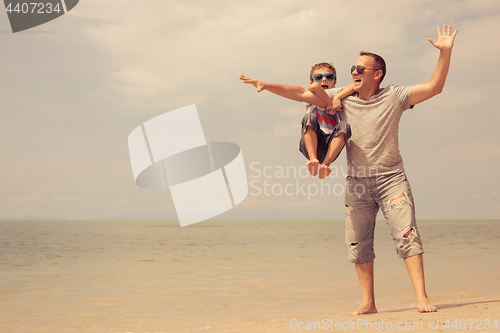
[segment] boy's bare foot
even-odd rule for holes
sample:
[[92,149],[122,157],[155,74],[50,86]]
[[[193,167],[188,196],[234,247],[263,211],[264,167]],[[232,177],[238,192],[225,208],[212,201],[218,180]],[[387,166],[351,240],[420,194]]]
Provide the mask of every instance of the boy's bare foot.
[[433,312],[437,312],[437,308],[431,304],[429,300],[426,298],[419,301],[418,302],[418,312],[422,313]]
[[353,313],[350,314],[354,316],[362,315],[366,314],[377,313],[377,311],[376,307],[374,303],[365,304],[363,303]]
[[316,176],[318,173],[319,164],[319,160],[315,159],[311,159],[307,164],[307,167],[309,171],[312,176]]
[[319,179],[323,179],[331,174],[331,170],[328,165],[322,164],[321,164],[319,169],[318,176]]

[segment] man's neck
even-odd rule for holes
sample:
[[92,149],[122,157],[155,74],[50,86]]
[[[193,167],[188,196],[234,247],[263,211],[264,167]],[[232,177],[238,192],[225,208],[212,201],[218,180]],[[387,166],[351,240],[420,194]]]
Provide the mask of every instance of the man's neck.
[[369,90],[364,92],[358,92],[358,98],[359,98],[366,101],[367,100],[374,95],[378,93],[379,93],[380,89],[379,86],[376,86]]

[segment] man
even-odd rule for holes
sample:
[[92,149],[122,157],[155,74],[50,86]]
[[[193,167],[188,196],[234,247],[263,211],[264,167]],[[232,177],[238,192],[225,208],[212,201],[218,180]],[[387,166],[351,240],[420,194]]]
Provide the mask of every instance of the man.
[[[383,211],[395,243],[398,255],[404,259],[417,299],[419,312],[434,312],[438,310],[429,301],[426,293],[422,255],[423,251],[416,223],[413,200],[409,184],[405,174],[403,164],[398,145],[398,127],[403,111],[440,93],[444,86],[450,63],[452,49],[457,30],[451,35],[451,27],[444,25],[443,32],[438,28],[438,40],[427,39],[440,51],[438,63],[429,82],[409,87],[389,86],[380,90],[380,85],[386,73],[385,61],[378,55],[362,51],[351,72],[356,93],[343,99],[344,112],[340,113],[341,120],[347,120],[351,127],[351,137],[346,144],[348,165],[348,172],[345,203],[346,207],[346,240],[349,250],[349,260],[355,264],[363,298],[362,303],[352,314],[359,315],[377,312],[374,294],[374,260],[373,241],[376,215],[380,207]],[[284,97],[299,101],[303,101],[323,107],[325,103],[319,96],[324,92],[316,88],[311,91],[295,86],[270,84],[246,78],[241,78],[246,83],[251,83],[260,90],[268,90]],[[330,97],[335,96],[341,89],[332,89],[326,91]]]

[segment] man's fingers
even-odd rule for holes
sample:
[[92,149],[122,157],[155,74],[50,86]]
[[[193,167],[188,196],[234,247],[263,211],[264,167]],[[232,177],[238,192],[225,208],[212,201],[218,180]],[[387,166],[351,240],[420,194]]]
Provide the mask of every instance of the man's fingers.
[[245,76],[246,75],[240,75],[239,79],[243,81],[244,83],[253,84],[254,80],[250,78]]
[[436,40],[435,42],[432,38],[428,38],[428,40],[431,44],[435,46]]

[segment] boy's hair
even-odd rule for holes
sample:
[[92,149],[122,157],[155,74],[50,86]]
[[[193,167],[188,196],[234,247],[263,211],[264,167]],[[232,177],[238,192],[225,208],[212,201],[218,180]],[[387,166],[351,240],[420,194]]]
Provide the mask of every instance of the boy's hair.
[[368,56],[374,59],[375,63],[377,69],[382,70],[382,74],[383,73],[381,77],[380,82],[382,82],[386,74],[386,64],[383,58],[380,56],[376,54],[364,51],[361,51],[359,55],[362,56]]
[[323,62],[321,63],[315,64],[311,69],[309,79],[311,79],[311,77],[314,71],[319,69],[322,68],[326,68],[330,70],[332,70],[332,72],[336,74],[336,70],[334,66],[330,63]]

